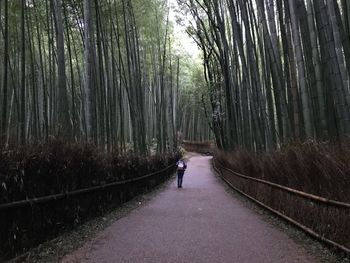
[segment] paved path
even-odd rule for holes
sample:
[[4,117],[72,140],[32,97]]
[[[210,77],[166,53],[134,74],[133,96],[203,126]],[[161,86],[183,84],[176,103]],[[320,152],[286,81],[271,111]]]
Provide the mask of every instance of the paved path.
[[203,262],[262,263],[269,262],[273,263],[286,262],[319,262],[308,254],[304,248],[297,244],[284,233],[274,228],[255,212],[247,208],[239,200],[235,200],[225,189],[221,182],[213,174],[210,164],[210,157],[195,156],[191,158],[185,176],[182,190],[177,188],[175,181],[148,203],[119,220],[99,234],[95,239],[89,242],[77,251],[63,259],[63,262],[130,262],[134,263],[143,262]]

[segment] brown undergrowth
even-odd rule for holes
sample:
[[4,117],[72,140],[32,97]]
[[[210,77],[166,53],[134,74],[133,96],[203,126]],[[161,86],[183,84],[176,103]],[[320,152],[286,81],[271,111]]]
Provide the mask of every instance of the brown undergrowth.
[[227,167],[238,173],[248,176],[265,180],[285,186],[308,193],[335,200],[345,202],[350,202],[350,151],[349,147],[344,147],[340,148],[334,145],[311,143],[285,146],[280,150],[271,151],[264,153],[252,153],[242,149],[231,152],[218,151],[215,155],[217,159]]
[[221,176],[233,186],[240,191],[263,204],[307,229],[322,239],[327,239],[328,244],[336,242],[338,248],[345,247],[344,251],[350,250],[350,242],[349,238],[350,232],[349,207],[342,205],[335,205],[318,201],[320,199],[313,199],[304,197],[271,185],[248,179],[231,172],[224,167],[246,176],[261,179],[307,193],[333,200],[350,203],[350,148],[341,148],[331,145],[311,143],[286,146],[279,150],[262,153],[252,153],[245,150],[237,150],[231,153],[220,151],[216,152],[215,166],[219,167]]
[[[0,156],[0,262],[20,254],[45,241],[56,237],[63,232],[70,230],[97,216],[101,215],[138,195],[149,191],[172,175],[174,171],[173,166],[179,157],[179,153],[173,153],[151,156],[144,156],[133,154],[107,154],[99,152],[92,145],[84,144],[69,144],[56,140],[45,144],[29,145],[22,147],[10,149],[1,149]],[[26,201],[17,203],[12,202],[36,198],[45,196],[45,200],[35,203]],[[148,174],[153,174],[139,180],[126,182],[125,180],[137,178]],[[51,195],[60,194],[61,198],[56,198]],[[91,191],[74,191],[89,188]],[[71,195],[65,194],[73,191],[77,194]],[[109,183],[125,181],[119,184],[109,184]]]
[[90,187],[134,178],[166,168],[171,163],[175,163],[178,157],[178,153],[171,153],[163,155],[147,156],[138,155],[130,153],[120,154],[108,154],[97,151],[93,145],[85,144],[68,144],[58,140],[53,140],[48,143],[23,146],[11,149],[0,149],[0,204],[20,200],[67,192]]

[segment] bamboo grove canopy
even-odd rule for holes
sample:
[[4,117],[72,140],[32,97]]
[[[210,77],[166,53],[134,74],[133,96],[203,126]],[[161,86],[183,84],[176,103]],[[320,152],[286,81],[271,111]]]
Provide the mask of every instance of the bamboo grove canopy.
[[[0,77],[0,128],[1,142],[6,144],[48,140],[49,136],[62,137],[70,141],[89,141],[106,150],[116,149],[122,151],[132,149],[137,152],[147,152],[154,146],[159,153],[177,148],[177,138],[206,141],[215,138],[219,147],[229,149],[242,146],[251,150],[265,150],[293,141],[317,140],[322,141],[334,140],[343,141],[348,137],[350,130],[350,16],[350,2],[345,0],[170,0],[2,0],[0,4]],[[176,8],[179,23],[184,25],[189,36],[194,39],[201,51],[201,62],[190,60],[185,50],[176,49],[177,37],[171,15]]]
[[49,136],[62,137],[70,141],[88,141],[108,150],[115,149],[123,151],[130,149],[140,152],[147,152],[153,144],[159,152],[170,151],[177,147],[176,134],[184,120],[177,112],[182,96],[180,91],[184,81],[179,76],[182,71],[182,63],[186,63],[186,55],[176,52],[174,45],[173,23],[169,19],[169,7],[166,0],[2,0],[0,4],[0,54],[1,112],[0,117],[1,141],[7,143],[25,143],[48,140]]
[[345,0],[218,0],[214,1],[204,0],[179,0],[182,14],[192,17],[193,21],[188,31],[196,40],[202,51],[210,105],[213,116],[211,123],[218,145],[225,148],[231,148],[242,145],[251,150],[262,150],[293,141],[318,140],[343,140],[348,137],[350,130],[350,92],[349,87],[350,65],[350,2]]

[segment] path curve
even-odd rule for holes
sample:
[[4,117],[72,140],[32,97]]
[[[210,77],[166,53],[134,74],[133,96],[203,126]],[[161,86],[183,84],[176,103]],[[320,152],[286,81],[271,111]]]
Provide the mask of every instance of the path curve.
[[255,212],[244,206],[242,202],[233,198],[214,174],[210,164],[211,157],[193,156],[189,161],[182,189],[177,189],[175,181],[148,203],[111,225],[82,247],[64,258],[61,262],[130,262],[134,263],[143,262],[217,262],[249,263],[310,262],[319,262],[286,234],[276,229]]

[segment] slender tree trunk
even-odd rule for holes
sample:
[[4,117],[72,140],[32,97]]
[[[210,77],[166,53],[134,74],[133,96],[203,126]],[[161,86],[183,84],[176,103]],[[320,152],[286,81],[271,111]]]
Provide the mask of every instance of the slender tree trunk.
[[20,118],[21,122],[20,135],[20,140],[22,144],[26,144],[26,48],[25,27],[25,15],[26,1],[22,1],[21,16],[21,55],[22,53],[21,62],[21,88],[20,92],[21,96],[21,109]]
[[92,0],[84,0],[84,105],[85,123],[86,135],[88,140],[92,140],[92,99],[93,101],[92,94],[92,55],[93,57],[92,51],[92,47],[91,34],[93,33],[92,26],[93,21],[92,20]]
[[9,18],[8,9],[8,0],[4,0],[4,18],[5,22],[4,29],[4,50],[3,67],[4,71],[3,72],[3,100],[1,121],[1,125],[0,144],[5,139],[7,128],[7,103],[8,97],[7,93],[8,89],[8,66],[9,44],[8,30],[9,28],[8,22]]
[[308,92],[307,87],[305,71],[303,56],[299,32],[299,23],[296,16],[295,9],[295,0],[289,0],[289,4],[293,34],[293,41],[295,50],[295,54],[297,62],[298,70],[299,85],[300,87],[303,111],[304,122],[305,134],[307,139],[313,138],[313,128],[310,110],[310,104]]
[[312,50],[313,63],[315,67],[316,87],[317,91],[318,109],[320,117],[320,125],[322,133],[321,134],[321,139],[327,138],[326,115],[326,107],[324,99],[324,88],[322,76],[322,69],[319,52],[317,40],[317,33],[315,27],[314,21],[313,6],[311,0],[307,0],[307,16],[308,24],[310,32],[310,38],[311,42]]
[[65,51],[64,36],[64,32],[62,14],[62,0],[54,0],[54,12],[56,31],[57,60],[58,64],[57,66],[58,74],[57,82],[58,94],[58,121],[57,134],[69,140],[71,136],[72,132],[70,119],[68,97],[66,80]]

